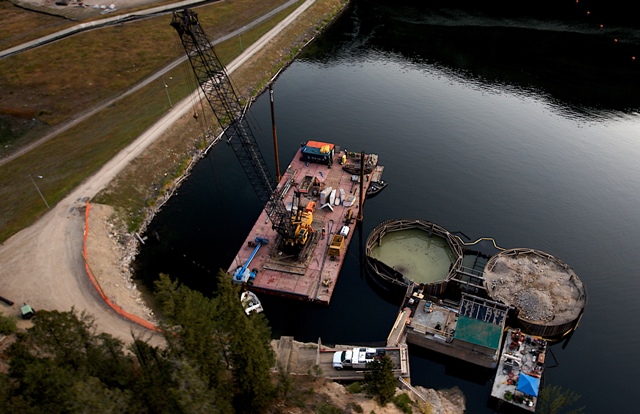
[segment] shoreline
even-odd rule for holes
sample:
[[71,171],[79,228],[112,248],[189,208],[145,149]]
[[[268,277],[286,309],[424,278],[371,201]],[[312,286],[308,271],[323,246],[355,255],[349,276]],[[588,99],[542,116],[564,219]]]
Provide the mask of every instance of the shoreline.
[[[120,254],[119,265],[119,270],[113,269],[101,271],[96,276],[104,289],[103,283],[109,287],[107,296],[113,295],[112,300],[116,303],[124,303],[123,309],[139,317],[144,317],[149,323],[156,324],[154,309],[143,298],[146,292],[141,292],[137,285],[138,281],[132,268],[132,264],[140,250],[142,237],[148,226],[157,214],[176,192],[182,184],[190,175],[192,169],[196,163],[205,157],[211,144],[216,139],[213,135],[204,133],[200,136],[206,140],[206,145],[204,149],[199,149],[194,143],[190,148],[192,154],[188,159],[188,163],[180,175],[175,178],[167,189],[158,195],[152,207],[145,207],[143,219],[137,232],[125,231],[126,225],[120,217],[116,218],[114,208],[110,205],[111,212],[109,216],[100,218],[107,221],[100,229],[104,232],[108,227],[116,232],[109,237],[117,241]],[[250,98],[251,104],[263,93],[267,90],[269,84],[276,80],[280,73],[290,65],[301,52],[339,16],[351,4],[344,0],[338,0],[340,8],[327,19],[324,14],[310,9],[321,0],[312,1],[308,9],[302,12],[303,16],[316,21],[317,25],[307,27],[306,31],[298,34],[297,38],[311,36],[302,44],[293,43],[284,46],[278,43],[278,39],[272,40],[259,53],[267,53],[271,50],[278,49],[287,51],[283,55],[289,57],[271,78],[267,79],[262,78],[256,83],[246,85],[244,89],[251,89],[259,85],[255,94]],[[128,286],[132,296],[136,298],[136,305],[126,301],[122,289],[114,291],[113,287],[119,288],[118,278],[124,282],[122,287]],[[236,70],[250,66],[258,59],[252,55],[247,61],[229,71],[230,74]],[[89,267],[95,270],[99,259],[90,254],[86,259]],[[167,166],[166,171],[170,171],[185,161],[186,156]],[[98,238],[104,238],[104,235],[94,235],[90,232],[88,238],[88,243]],[[106,205],[94,201],[92,208],[101,208]],[[184,113],[178,121],[191,118],[190,114]],[[123,173],[119,173],[109,185],[119,180]],[[143,152],[142,157],[154,149],[150,147]],[[234,61],[228,67],[234,66]],[[195,139],[196,144],[200,139]]]

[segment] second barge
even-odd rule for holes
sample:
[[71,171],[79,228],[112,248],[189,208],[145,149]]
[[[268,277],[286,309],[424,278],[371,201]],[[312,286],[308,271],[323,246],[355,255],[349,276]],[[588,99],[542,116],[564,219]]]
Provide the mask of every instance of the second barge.
[[[283,237],[282,232],[278,232],[268,207],[263,210],[227,271],[236,283],[245,283],[249,289],[260,294],[269,294],[329,305],[345,256],[354,233],[355,221],[374,175],[379,178],[384,168],[377,165],[378,156],[374,154],[354,154],[340,149],[332,143],[310,141],[302,145],[286,170],[275,191],[286,208],[286,225],[292,224],[295,231],[295,237]],[[363,165],[360,159],[364,156],[367,169],[359,175],[354,174]],[[332,164],[339,163],[342,168]]]

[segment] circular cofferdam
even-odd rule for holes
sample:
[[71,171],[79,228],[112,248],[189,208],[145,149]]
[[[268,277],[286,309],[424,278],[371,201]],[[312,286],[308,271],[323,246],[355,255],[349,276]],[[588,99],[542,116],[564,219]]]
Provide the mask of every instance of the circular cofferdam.
[[428,221],[412,219],[386,221],[377,226],[372,232],[367,240],[366,247],[366,257],[367,267],[373,278],[386,288],[394,287],[405,288],[411,283],[420,284],[429,287],[425,292],[431,294],[438,294],[444,291],[448,279],[461,267],[463,259],[462,248],[458,240],[445,229]]
[[485,267],[484,276],[485,288],[492,299],[514,307],[517,311],[517,320],[524,332],[548,338],[560,338],[576,328],[587,304],[587,289],[570,267],[555,257],[546,253],[531,249],[516,248],[503,251],[490,258]]

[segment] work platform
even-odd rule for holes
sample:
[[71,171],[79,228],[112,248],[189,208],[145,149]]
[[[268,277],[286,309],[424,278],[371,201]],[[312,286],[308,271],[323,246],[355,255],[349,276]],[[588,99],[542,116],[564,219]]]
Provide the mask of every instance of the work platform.
[[[320,345],[318,349],[317,362],[317,366],[321,368],[325,378],[336,381],[362,381],[364,378],[365,369],[347,369],[337,370],[333,368],[333,356],[335,352],[361,347],[357,345],[337,345],[333,347],[328,347]],[[394,347],[379,347],[375,349],[385,349],[385,355],[391,359],[393,365],[392,372],[396,378],[410,378],[409,361],[408,348],[405,343]]]
[[504,343],[503,349],[491,392],[491,396],[531,412],[535,412],[540,388],[541,379],[544,369],[545,359],[547,352],[547,341],[523,333],[519,330],[508,329]]
[[[332,162],[325,164],[304,161],[301,147],[285,172],[275,192],[282,192],[282,201],[288,210],[293,209],[294,191],[300,190],[300,206],[306,206],[308,201],[316,201],[316,208],[313,212],[312,231],[306,246],[300,253],[293,255],[286,254],[281,247],[280,237],[272,227],[272,223],[266,211],[262,212],[227,271],[232,275],[236,269],[246,264],[255,249],[255,241],[257,237],[270,240],[255,253],[249,267],[256,275],[247,288],[259,294],[267,294],[314,302],[327,305],[330,303],[349,245],[353,237],[355,224],[361,198],[359,178],[343,167],[350,163],[350,154],[336,149]],[[343,233],[344,239],[340,254],[335,256],[329,256],[328,251],[334,236]],[[372,179],[373,174],[365,174],[363,185],[364,198]],[[322,198],[327,197],[335,189],[334,197],[340,198],[340,203],[330,203]],[[307,188],[304,184],[309,181],[309,177],[316,178],[318,184]],[[374,158],[377,167],[377,154],[364,156]]]
[[[315,371],[324,377],[336,381],[360,381],[364,379],[364,369],[347,369],[337,370],[333,368],[333,356],[335,352],[356,348],[361,345],[340,345],[330,346],[323,344],[319,338],[317,343],[299,343],[289,336],[282,336],[279,340],[274,340],[272,344],[276,357],[276,365],[273,369],[282,369],[291,374],[305,375]],[[384,349],[387,356],[391,359],[393,366],[393,373],[396,378],[404,379],[407,384],[410,379],[409,357],[406,343],[398,346],[379,347],[376,349]]]
[[[388,340],[400,341],[404,339],[408,343],[453,357],[471,363],[488,368],[496,368],[499,358],[502,333],[505,327],[507,309],[504,305],[467,294],[463,294],[460,303],[454,306],[427,299],[419,290],[414,290],[406,298]],[[395,326],[404,327],[404,332],[396,332]]]

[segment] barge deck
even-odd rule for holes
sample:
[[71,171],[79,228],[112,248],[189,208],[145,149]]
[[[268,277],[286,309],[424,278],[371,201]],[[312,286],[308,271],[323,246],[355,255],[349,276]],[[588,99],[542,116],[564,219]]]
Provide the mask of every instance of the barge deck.
[[543,373],[547,348],[547,340],[524,334],[520,330],[508,329],[499,365],[495,377],[491,392],[491,396],[531,412],[535,412]]
[[[227,271],[232,275],[236,269],[246,265],[250,258],[249,266],[256,277],[249,282],[247,287],[259,294],[267,294],[314,302],[329,305],[353,234],[361,197],[366,197],[366,191],[371,182],[373,174],[365,174],[363,186],[364,194],[360,194],[359,178],[343,167],[350,162],[349,152],[341,151],[337,147],[331,160],[326,163],[313,163],[303,154],[304,145],[298,151],[283,175],[275,192],[282,192],[282,200],[288,211],[296,208],[294,193],[299,192],[299,206],[305,206],[310,200],[316,203],[308,241],[299,253],[292,254],[282,247],[282,238],[272,227],[272,222],[264,208]],[[329,256],[331,244],[337,234],[342,236],[339,254],[335,254],[335,248]],[[255,251],[255,240],[258,238],[270,240]],[[332,191],[336,198],[341,197],[340,202],[329,203],[328,196]],[[375,159],[377,165],[377,155],[372,154],[367,156]],[[310,178],[315,185],[308,186]]]

